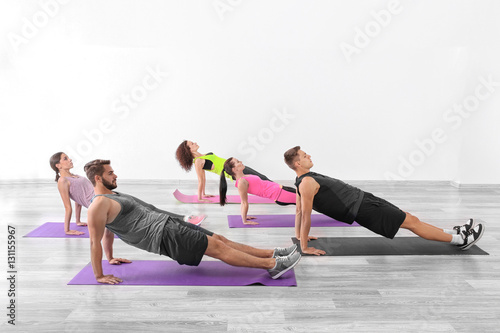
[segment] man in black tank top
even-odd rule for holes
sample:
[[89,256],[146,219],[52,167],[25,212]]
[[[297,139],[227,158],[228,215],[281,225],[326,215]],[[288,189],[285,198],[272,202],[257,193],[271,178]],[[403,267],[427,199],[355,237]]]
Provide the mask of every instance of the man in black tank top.
[[484,232],[484,227],[481,223],[475,225],[472,219],[462,226],[456,226],[451,229],[441,229],[421,221],[416,217],[402,210],[383,199],[379,198],[368,192],[363,191],[340,180],[309,171],[314,165],[309,154],[308,155],[297,146],[285,152],[284,156],[286,164],[295,171],[297,176],[295,184],[297,191],[295,229],[296,238],[300,240],[302,253],[318,255],[324,255],[325,251],[308,246],[308,241],[317,238],[309,235],[311,223],[311,213],[313,209],[332,218],[350,225],[355,221],[362,226],[376,233],[388,238],[393,238],[401,227],[408,230],[425,239],[446,242],[459,246],[462,250],[466,250],[479,240]]

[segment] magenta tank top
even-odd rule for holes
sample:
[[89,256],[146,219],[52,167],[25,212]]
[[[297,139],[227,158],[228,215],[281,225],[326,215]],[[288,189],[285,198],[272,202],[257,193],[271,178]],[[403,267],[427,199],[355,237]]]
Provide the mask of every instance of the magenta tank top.
[[77,175],[77,177],[64,177],[70,182],[69,195],[72,200],[85,207],[88,208],[94,195],[94,189],[91,183],[86,177],[82,177]]
[[[243,179],[247,180],[249,184],[248,189],[248,193],[261,197],[267,198],[276,201],[280,194],[281,190],[281,186],[278,184],[271,181],[262,180],[258,176],[254,175],[244,175]],[[239,179],[235,182],[235,186],[238,187]]]

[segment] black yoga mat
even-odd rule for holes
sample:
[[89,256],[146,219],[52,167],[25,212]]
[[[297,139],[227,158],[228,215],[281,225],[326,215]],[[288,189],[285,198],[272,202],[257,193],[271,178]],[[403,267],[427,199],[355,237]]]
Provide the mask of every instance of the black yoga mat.
[[[487,255],[489,254],[475,245],[465,251],[454,245],[447,243],[426,240],[419,237],[395,237],[393,240],[382,237],[326,237],[308,242],[308,246],[326,251],[326,256],[357,256],[380,255]],[[293,243],[301,243],[294,236],[292,239]]]

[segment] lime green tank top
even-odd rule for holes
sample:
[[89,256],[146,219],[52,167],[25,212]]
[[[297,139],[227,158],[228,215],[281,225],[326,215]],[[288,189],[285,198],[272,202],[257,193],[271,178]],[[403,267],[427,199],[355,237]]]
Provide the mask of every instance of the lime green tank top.
[[[213,153],[209,155],[205,155],[194,158],[193,161],[194,162],[198,159],[203,159],[211,161],[213,164],[214,168],[210,170],[206,170],[214,173],[218,175],[220,175],[223,170],[224,164],[226,160],[226,159],[219,157]],[[232,179],[225,171],[224,173],[226,178]]]

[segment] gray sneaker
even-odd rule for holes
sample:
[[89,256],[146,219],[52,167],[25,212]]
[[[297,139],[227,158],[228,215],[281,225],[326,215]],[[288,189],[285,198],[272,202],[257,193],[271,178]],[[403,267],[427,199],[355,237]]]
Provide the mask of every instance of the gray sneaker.
[[292,254],[296,251],[297,247],[297,244],[292,244],[290,247],[284,248],[279,247],[274,249],[273,255],[272,258],[280,257],[284,257],[288,256]]
[[268,269],[268,273],[271,275],[272,279],[276,279],[280,277],[295,266],[300,260],[302,255],[298,252],[296,252],[286,257],[279,257],[275,258],[276,260],[276,265],[272,269]]

